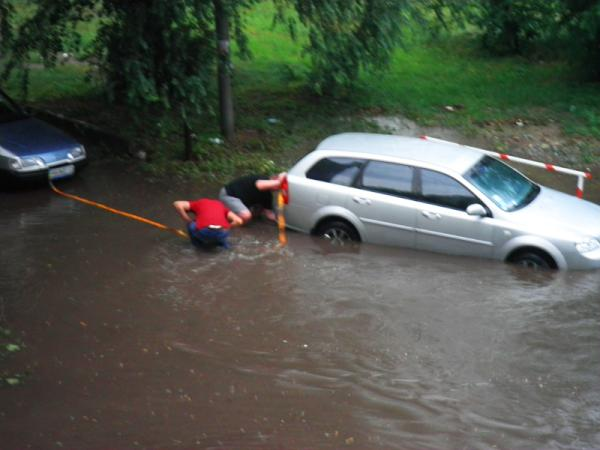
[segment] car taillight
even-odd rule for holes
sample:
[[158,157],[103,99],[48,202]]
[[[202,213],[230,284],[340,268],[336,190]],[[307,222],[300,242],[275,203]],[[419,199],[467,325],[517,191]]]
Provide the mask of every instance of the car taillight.
[[289,187],[287,177],[288,176],[284,176],[281,181],[281,183],[280,188],[282,193],[284,204],[289,204]]

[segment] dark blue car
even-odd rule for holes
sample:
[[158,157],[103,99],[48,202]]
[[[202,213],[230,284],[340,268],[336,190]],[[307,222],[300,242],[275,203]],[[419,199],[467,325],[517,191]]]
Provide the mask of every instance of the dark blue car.
[[0,90],[0,176],[23,179],[48,177],[57,178],[72,176],[80,165],[86,162],[86,152],[83,145],[65,133],[41,120],[32,117],[25,113],[13,100]]

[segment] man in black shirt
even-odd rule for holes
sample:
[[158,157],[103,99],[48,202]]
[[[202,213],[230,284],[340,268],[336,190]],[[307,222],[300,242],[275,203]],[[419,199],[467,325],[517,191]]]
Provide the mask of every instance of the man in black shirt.
[[270,178],[257,175],[249,175],[243,176],[232,181],[223,187],[219,194],[219,199],[232,211],[241,218],[246,223],[252,218],[252,214],[251,210],[258,207],[270,220],[277,220],[273,209],[273,199],[272,192],[281,188],[281,181],[285,175],[285,172],[276,176]]

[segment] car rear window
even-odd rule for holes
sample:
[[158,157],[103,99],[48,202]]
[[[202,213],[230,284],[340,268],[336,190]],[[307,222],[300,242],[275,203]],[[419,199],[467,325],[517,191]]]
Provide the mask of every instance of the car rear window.
[[348,186],[352,185],[365,162],[364,160],[349,158],[325,158],[320,160],[307,171],[306,176],[311,179]]

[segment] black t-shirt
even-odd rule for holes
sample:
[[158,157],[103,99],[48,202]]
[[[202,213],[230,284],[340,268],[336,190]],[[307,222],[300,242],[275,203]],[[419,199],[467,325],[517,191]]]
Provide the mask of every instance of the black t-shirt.
[[225,189],[228,195],[239,199],[248,207],[259,205],[266,209],[272,209],[272,195],[271,191],[261,191],[256,188],[256,181],[262,179],[267,179],[269,178],[257,175],[247,175],[234,180],[225,186]]

